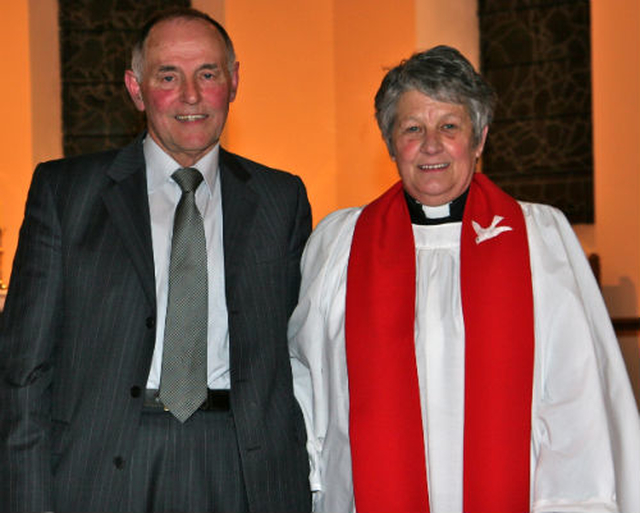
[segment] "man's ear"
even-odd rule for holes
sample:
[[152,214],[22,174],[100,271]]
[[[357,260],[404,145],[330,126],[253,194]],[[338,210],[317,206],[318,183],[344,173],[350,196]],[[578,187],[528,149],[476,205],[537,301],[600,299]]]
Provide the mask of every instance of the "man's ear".
[[140,85],[133,71],[131,70],[126,70],[124,78],[125,84],[129,94],[136,108],[141,112],[145,110],[144,101],[142,97],[142,93]]
[[236,61],[234,67],[233,71],[230,78],[231,79],[230,96],[229,102],[232,102],[236,99],[239,82],[239,69],[240,63]]

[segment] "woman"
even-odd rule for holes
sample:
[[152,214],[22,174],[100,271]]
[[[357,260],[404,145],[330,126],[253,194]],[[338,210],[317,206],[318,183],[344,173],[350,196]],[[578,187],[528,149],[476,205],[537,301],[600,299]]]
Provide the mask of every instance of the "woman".
[[494,96],[491,88],[456,49],[440,46],[412,57],[387,73],[375,98],[377,122],[402,180],[368,206],[337,211],[318,224],[303,255],[301,300],[291,319],[289,330],[296,394],[306,417],[315,510],[331,512],[406,511],[457,512],[640,511],[640,421],[618,345],[598,288],[578,242],[564,216],[552,207],[515,201],[476,171],[493,112]]

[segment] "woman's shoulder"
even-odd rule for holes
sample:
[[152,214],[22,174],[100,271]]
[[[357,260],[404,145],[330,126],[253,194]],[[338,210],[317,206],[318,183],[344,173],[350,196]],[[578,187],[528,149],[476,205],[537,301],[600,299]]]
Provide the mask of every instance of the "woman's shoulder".
[[323,218],[313,231],[307,243],[302,259],[303,281],[310,276],[324,276],[328,269],[334,273],[346,266],[354,230],[357,220],[362,210],[361,207],[340,209]]

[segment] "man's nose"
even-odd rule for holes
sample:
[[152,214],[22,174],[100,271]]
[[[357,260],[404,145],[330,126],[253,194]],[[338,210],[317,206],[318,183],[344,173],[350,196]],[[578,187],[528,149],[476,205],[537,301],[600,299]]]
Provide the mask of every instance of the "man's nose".
[[194,104],[198,102],[200,98],[200,93],[199,88],[195,80],[190,80],[188,79],[183,82],[182,93],[182,97],[184,102],[190,104]]

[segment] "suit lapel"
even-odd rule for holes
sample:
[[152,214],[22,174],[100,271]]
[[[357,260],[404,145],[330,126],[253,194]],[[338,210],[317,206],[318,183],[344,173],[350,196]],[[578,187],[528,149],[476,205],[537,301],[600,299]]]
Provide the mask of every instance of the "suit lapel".
[[249,233],[255,219],[258,201],[258,196],[248,185],[251,176],[235,156],[220,148],[220,157],[221,189],[223,218],[223,236],[225,271],[226,292],[227,306],[233,309],[236,280],[246,248]]
[[155,276],[146,180],[141,136],[135,142],[121,150],[106,173],[113,181],[112,185],[103,192],[103,200],[109,213],[120,235],[140,278],[144,290],[150,304],[155,306]]
[[[147,297],[151,305],[155,305],[155,276],[144,159],[142,144],[143,135],[134,142],[120,151],[107,172],[113,183],[103,194],[103,200],[136,269]],[[248,186],[251,175],[236,157],[220,148],[221,191],[223,216],[223,236],[227,303],[233,302],[233,293],[249,233],[255,218],[259,196]]]

